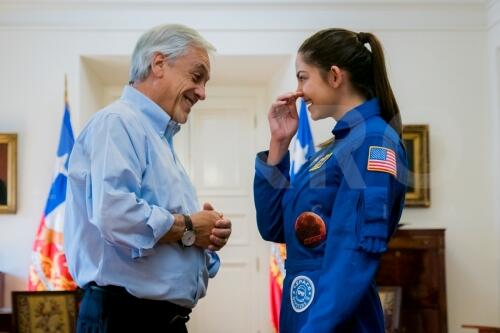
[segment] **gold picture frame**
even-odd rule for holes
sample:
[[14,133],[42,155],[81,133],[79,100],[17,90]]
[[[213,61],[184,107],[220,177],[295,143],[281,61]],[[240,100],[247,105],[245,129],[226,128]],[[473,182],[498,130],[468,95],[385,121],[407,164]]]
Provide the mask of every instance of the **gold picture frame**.
[[17,134],[11,133],[0,133],[0,213],[16,213],[17,207]]
[[431,202],[430,199],[430,172],[429,149],[429,129],[428,125],[403,125],[403,141],[407,152],[409,175],[405,200],[405,206],[412,207],[429,207]]
[[13,319],[12,317],[13,328],[13,332],[19,333],[40,332],[52,332],[71,333],[75,332],[76,324],[78,313],[79,296],[78,291],[13,291],[11,295],[12,299]]

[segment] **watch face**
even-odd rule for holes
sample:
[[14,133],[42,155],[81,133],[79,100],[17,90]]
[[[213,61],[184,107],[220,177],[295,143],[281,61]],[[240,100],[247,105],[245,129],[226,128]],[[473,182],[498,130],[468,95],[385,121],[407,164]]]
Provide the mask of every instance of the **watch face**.
[[182,244],[185,246],[192,246],[194,243],[196,238],[195,234],[193,230],[185,230],[182,236]]

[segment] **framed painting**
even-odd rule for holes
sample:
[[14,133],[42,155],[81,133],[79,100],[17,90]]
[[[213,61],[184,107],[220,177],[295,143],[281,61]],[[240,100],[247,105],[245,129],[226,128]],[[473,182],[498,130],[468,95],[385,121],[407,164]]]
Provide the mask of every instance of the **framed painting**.
[[429,144],[429,129],[428,125],[403,125],[403,141],[406,148],[408,161],[409,175],[405,200],[405,206],[412,207],[430,207],[430,177]]
[[0,213],[15,213],[17,208],[16,204],[17,194],[17,134],[10,134],[0,133]]
[[79,295],[77,291],[13,291],[11,295],[12,299],[13,319],[13,332],[21,333],[46,332],[71,333],[75,332],[76,323],[78,311]]

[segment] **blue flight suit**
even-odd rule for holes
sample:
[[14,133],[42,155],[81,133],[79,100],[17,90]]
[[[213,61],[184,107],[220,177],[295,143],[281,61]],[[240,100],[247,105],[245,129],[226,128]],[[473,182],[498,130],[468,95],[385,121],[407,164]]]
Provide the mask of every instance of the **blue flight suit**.
[[[378,99],[374,98],[346,113],[337,123],[332,131],[335,138],[334,142],[317,153],[302,166],[292,183],[289,183],[289,154],[276,166],[267,165],[267,151],[257,154],[254,184],[254,195],[259,231],[264,240],[283,243],[287,245],[286,276],[284,281],[280,320],[280,331],[284,333],[300,332],[315,333],[384,333],[384,318],[374,279],[379,264],[380,254],[387,250],[387,242],[395,230],[403,209],[407,177],[407,162],[405,149],[397,133],[381,117]],[[306,246],[297,237],[295,226],[298,216],[305,212],[313,212],[323,220],[326,227],[326,237],[319,244]]]

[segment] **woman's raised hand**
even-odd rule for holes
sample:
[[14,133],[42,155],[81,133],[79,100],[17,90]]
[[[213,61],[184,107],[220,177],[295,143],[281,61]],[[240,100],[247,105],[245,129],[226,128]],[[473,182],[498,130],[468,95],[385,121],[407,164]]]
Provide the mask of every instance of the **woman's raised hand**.
[[302,96],[302,93],[298,92],[289,92],[291,93],[284,94],[278,97],[274,103],[272,104],[268,115],[268,119],[271,133],[271,139],[280,142],[284,141],[289,143],[296,132],[298,127],[298,115],[296,105],[296,101],[298,97]]
[[271,134],[271,139],[267,163],[271,165],[276,165],[282,160],[288,150],[288,147],[292,138],[296,133],[298,126],[298,114],[296,106],[296,100],[303,95],[301,92],[291,92],[286,94],[279,96],[271,106],[268,116],[268,118]]

